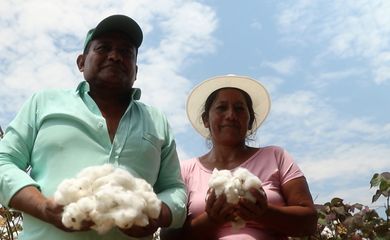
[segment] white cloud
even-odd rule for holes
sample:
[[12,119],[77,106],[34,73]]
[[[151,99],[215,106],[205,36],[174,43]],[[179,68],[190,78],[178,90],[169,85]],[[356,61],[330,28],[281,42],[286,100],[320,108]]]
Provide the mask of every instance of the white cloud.
[[285,58],[275,62],[268,62],[270,61],[265,62],[262,64],[271,68],[277,72],[284,75],[290,74],[294,72],[296,68],[297,64],[297,60],[293,57],[289,57]]
[[351,79],[356,78],[362,75],[366,71],[363,69],[351,68],[347,68],[342,70],[336,71],[330,71],[317,73],[314,75],[310,75],[310,80],[313,85],[321,88],[332,84],[333,83],[347,79]]
[[[313,182],[323,182],[332,181],[339,182],[340,185],[345,185],[346,182],[350,182],[358,176],[359,178],[370,177],[373,173],[386,171],[388,164],[388,157],[390,153],[389,146],[384,144],[371,144],[362,143],[358,144],[344,144],[332,149],[325,153],[318,152],[316,159],[311,158],[315,155],[312,154],[308,157],[301,159],[300,166],[308,177]],[[369,184],[369,179],[366,183]]]
[[140,50],[139,63],[139,74],[135,85],[143,89],[143,99],[147,102],[161,108],[168,116],[174,126],[175,131],[182,131],[186,125],[184,110],[184,103],[186,94],[190,88],[191,82],[180,74],[190,59],[198,55],[213,51],[215,43],[213,36],[217,24],[214,11],[210,8],[195,1],[170,1],[166,0],[152,1],[78,1],[74,0],[66,1],[44,1],[36,0],[16,2],[9,0],[0,2],[0,13],[2,17],[0,21],[0,86],[1,84],[0,120],[3,126],[7,124],[12,116],[31,93],[42,89],[53,88],[74,88],[82,79],[82,75],[78,71],[75,63],[77,55],[81,52],[86,31],[96,25],[98,21],[111,14],[118,13],[129,15],[138,21],[144,31],[144,42]]
[[386,82],[390,82],[390,62],[377,57],[384,52],[388,52],[390,45],[390,16],[388,13],[390,10],[390,2],[385,0],[351,0],[349,1],[319,1],[315,2],[311,1],[299,1],[281,5],[281,13],[279,17],[279,24],[282,31],[289,34],[289,39],[294,34],[296,41],[303,41],[307,44],[316,44],[323,43],[329,45],[325,52],[318,52],[319,55],[326,55],[336,57],[342,59],[359,59],[366,60],[371,65],[374,82],[378,84],[382,84]]
[[263,24],[259,21],[255,20],[251,23],[251,27],[256,30],[262,30],[263,28]]

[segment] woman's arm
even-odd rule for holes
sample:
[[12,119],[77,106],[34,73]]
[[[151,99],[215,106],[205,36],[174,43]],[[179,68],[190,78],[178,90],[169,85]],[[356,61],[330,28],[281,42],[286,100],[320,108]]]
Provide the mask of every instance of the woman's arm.
[[[282,193],[287,206],[278,206],[269,204],[267,209],[265,210],[257,204],[245,199],[241,199],[239,210],[237,214],[246,221],[253,221],[257,222],[266,228],[270,228],[277,232],[290,236],[304,236],[313,234],[316,230],[317,224],[317,214],[305,177],[300,177],[289,181],[282,186]],[[259,200],[262,196],[256,189],[251,189],[252,194]]]

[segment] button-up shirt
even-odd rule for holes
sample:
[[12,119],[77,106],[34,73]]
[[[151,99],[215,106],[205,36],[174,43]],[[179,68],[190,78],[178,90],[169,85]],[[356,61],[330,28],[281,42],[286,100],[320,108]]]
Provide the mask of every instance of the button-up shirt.
[[[110,140],[106,122],[94,100],[89,95],[89,86],[87,82],[82,82],[76,90],[47,90],[34,94],[24,105],[7,129],[4,137],[0,142],[0,203],[7,206],[13,195],[22,188],[31,185],[38,187],[45,196],[52,197],[58,186],[63,179],[75,177],[83,168],[108,163],[124,168],[137,177],[143,178],[152,185],[159,199],[169,206],[172,214],[172,222],[171,227],[180,227],[184,221],[186,214],[186,196],[181,176],[174,138],[166,118],[161,112],[154,108],[138,101],[141,94],[140,89],[133,89],[131,97],[131,101],[119,124],[113,141]],[[93,231],[68,233],[60,230],[53,226],[29,215],[24,214],[22,235],[18,239],[25,240],[49,240],[128,239],[121,231],[115,228],[102,236]],[[30,165],[32,169],[26,174],[26,170]]]

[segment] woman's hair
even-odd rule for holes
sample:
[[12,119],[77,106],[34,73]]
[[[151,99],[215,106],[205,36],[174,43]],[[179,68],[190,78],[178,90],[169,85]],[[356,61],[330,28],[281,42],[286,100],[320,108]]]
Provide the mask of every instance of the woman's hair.
[[[227,89],[235,89],[239,91],[244,97],[249,113],[249,123],[248,130],[252,130],[253,124],[256,121],[255,114],[253,107],[253,103],[251,98],[248,93],[240,89],[236,88],[222,88],[216,90],[209,95],[204,104],[203,112],[202,112],[201,116],[202,120],[208,119],[208,115],[212,104],[215,100],[220,90]],[[254,132],[251,131],[249,135],[250,135]]]

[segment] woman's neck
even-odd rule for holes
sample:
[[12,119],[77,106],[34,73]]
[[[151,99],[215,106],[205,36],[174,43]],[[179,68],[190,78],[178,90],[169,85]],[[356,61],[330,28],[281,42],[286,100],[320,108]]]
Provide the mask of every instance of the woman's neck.
[[236,147],[224,146],[215,146],[205,155],[199,158],[201,162],[206,168],[211,169],[217,168],[218,169],[231,169],[235,168],[240,165],[252,156],[259,148],[254,148],[244,145]]

